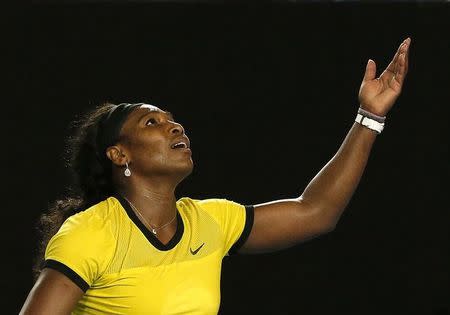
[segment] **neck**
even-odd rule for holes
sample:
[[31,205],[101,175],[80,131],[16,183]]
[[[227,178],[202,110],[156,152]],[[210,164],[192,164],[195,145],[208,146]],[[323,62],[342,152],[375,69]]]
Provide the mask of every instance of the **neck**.
[[132,203],[137,210],[145,219],[150,224],[155,227],[161,226],[167,223],[173,219],[177,212],[175,192],[176,185],[170,184],[158,179],[147,180],[147,181],[140,180],[135,176],[134,178],[130,178],[130,182],[123,186],[119,191],[119,193]]

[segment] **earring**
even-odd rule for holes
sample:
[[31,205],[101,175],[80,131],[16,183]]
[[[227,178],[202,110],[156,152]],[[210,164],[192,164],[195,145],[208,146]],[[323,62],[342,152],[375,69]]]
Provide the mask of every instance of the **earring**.
[[130,177],[131,175],[131,169],[130,171],[127,161],[126,163],[126,168],[124,172],[124,174],[126,177]]

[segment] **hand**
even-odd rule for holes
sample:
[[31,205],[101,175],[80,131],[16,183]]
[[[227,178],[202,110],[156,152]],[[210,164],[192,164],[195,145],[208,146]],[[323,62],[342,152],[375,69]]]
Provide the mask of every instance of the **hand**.
[[359,100],[361,108],[380,116],[385,116],[391,108],[400,94],[406,74],[408,70],[408,56],[411,39],[407,38],[402,42],[392,60],[388,66],[378,78],[375,78],[376,74],[376,65],[374,61],[370,59],[367,64],[364,77],[359,92]]

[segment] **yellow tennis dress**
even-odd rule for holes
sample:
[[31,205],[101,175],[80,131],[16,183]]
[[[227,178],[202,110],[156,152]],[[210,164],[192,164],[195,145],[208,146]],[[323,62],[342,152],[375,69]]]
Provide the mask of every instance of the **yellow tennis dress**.
[[157,314],[172,315],[189,314],[196,315],[217,314],[220,303],[220,285],[221,265],[223,257],[236,251],[245,241],[249,234],[253,224],[253,207],[243,205],[224,199],[213,199],[197,200],[185,197],[177,200],[177,229],[172,239],[166,244],[161,243],[141,222],[123,197],[116,195],[68,218],[50,241],[46,250],[44,267],[58,270],[74,281],[85,293],[72,314]]

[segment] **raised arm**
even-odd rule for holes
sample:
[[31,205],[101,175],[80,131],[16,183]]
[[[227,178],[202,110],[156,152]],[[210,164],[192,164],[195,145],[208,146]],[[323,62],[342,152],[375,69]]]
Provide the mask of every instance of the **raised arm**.
[[[301,195],[296,199],[279,200],[261,204],[255,206],[253,228],[247,240],[240,249],[238,253],[251,253],[268,252],[286,248],[333,230],[356,188],[364,171],[371,149],[376,137],[376,132],[360,125],[359,123],[354,123],[338,151],[311,181]],[[407,38],[399,47],[391,62],[377,79],[375,61],[368,61],[359,93],[360,107],[378,116],[385,116],[395,102],[400,93],[408,68],[408,53],[411,40]]]
[[20,312],[20,315],[46,315],[50,314],[55,315],[69,315],[75,307],[76,303],[80,300],[84,293],[74,282],[61,273],[55,270],[46,268],[42,272],[28,296]]

